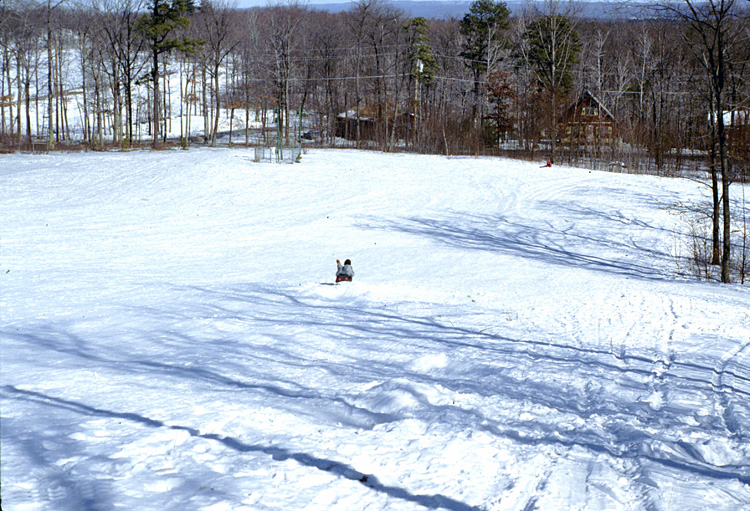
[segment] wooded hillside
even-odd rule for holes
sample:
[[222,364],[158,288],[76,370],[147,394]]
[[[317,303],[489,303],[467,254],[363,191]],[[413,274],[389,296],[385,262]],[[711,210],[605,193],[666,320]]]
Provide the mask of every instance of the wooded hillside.
[[220,2],[181,0],[49,0],[45,2],[3,2],[0,17],[0,47],[2,63],[0,135],[4,148],[28,148],[35,142],[49,148],[73,142],[91,147],[165,143],[169,133],[178,133],[186,145],[198,127],[207,141],[216,144],[220,118],[231,118],[238,131],[253,127],[270,143],[277,138],[277,124],[286,143],[304,134],[315,143],[447,154],[503,153],[530,158],[665,172],[693,169],[696,161],[720,160],[721,136],[736,174],[746,172],[750,141],[750,20],[747,5],[735,1],[694,5],[689,1],[644,12],[641,20],[584,20],[574,3],[547,1],[513,18],[503,2],[476,0],[462,19],[411,19],[388,3],[377,0],[357,0],[347,12],[331,13],[292,3],[238,11]]

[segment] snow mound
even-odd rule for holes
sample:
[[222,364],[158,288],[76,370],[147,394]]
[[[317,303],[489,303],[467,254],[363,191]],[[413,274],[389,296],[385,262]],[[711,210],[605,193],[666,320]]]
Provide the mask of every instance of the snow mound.
[[372,412],[391,415],[395,418],[402,418],[413,417],[421,411],[431,408],[448,405],[451,401],[449,393],[442,385],[419,383],[400,378],[374,384],[358,395],[353,400],[354,405],[368,410]]

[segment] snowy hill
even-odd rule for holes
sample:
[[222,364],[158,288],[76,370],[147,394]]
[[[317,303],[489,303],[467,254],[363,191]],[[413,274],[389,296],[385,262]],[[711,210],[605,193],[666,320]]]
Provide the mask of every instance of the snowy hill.
[[[295,166],[253,162],[252,151],[204,150],[4,156],[0,180],[2,227],[1,359],[2,508],[7,511],[148,509],[169,510],[572,510],[750,510],[750,291],[747,287],[700,282],[681,274],[683,223],[669,208],[677,202],[699,202],[709,190],[691,181],[602,173],[493,158],[455,158],[323,150],[310,152]],[[336,259],[353,259],[355,282],[332,286]]]

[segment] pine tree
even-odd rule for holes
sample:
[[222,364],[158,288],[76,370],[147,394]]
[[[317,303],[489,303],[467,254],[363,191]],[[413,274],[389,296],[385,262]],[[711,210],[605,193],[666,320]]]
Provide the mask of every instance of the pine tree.
[[492,0],[473,0],[468,13],[463,18],[460,25],[460,33],[466,38],[461,54],[474,74],[474,94],[475,100],[472,110],[472,115],[476,119],[476,109],[479,101],[481,88],[480,83],[481,75],[488,70],[488,65],[491,48],[496,45],[505,45],[505,39],[499,32],[508,28],[510,12],[504,2],[496,2]]
[[409,81],[413,89],[412,105],[413,109],[413,136],[412,143],[415,148],[419,142],[422,119],[421,111],[423,106],[422,95],[423,88],[429,90],[433,83],[433,79],[437,72],[439,66],[436,58],[429,44],[429,25],[426,19],[422,17],[417,17],[412,19],[403,27],[407,34],[407,48],[405,61],[410,73]]
[[411,74],[420,84],[429,87],[438,69],[438,63],[430,46],[428,37],[429,25],[426,19],[422,17],[415,17],[410,20],[408,24],[404,27],[407,32],[407,41],[408,45],[407,54],[407,61],[412,69]]
[[149,43],[152,59],[151,79],[153,88],[153,144],[157,145],[159,140],[160,120],[160,81],[159,60],[161,55],[176,49],[186,52],[191,53],[201,45],[203,41],[188,38],[184,35],[175,38],[174,34],[179,28],[186,29],[190,26],[189,15],[195,11],[193,0],[151,0],[150,12],[140,17],[136,25],[137,29]]
[[523,36],[528,42],[529,50],[528,60],[536,74],[540,89],[552,90],[558,93],[568,93],[572,86],[572,78],[570,72],[573,64],[577,62],[577,54],[580,49],[579,37],[568,19],[559,15],[542,18],[529,24]]
[[547,93],[549,101],[548,136],[550,140],[551,158],[556,159],[557,134],[556,129],[557,111],[560,98],[565,96],[572,89],[572,80],[571,73],[572,65],[577,62],[577,55],[580,50],[580,44],[578,35],[573,26],[567,18],[559,14],[555,14],[544,17],[529,24],[524,32],[523,37],[527,53],[522,56],[534,71],[540,93]]

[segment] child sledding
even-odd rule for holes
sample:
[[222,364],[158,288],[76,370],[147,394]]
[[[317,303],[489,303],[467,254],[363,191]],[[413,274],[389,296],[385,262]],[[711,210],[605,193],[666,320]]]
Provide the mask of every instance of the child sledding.
[[336,283],[340,282],[345,281],[351,282],[354,275],[354,271],[351,265],[351,261],[348,259],[345,260],[344,265],[341,264],[340,260],[336,259],[337,266],[336,279]]

